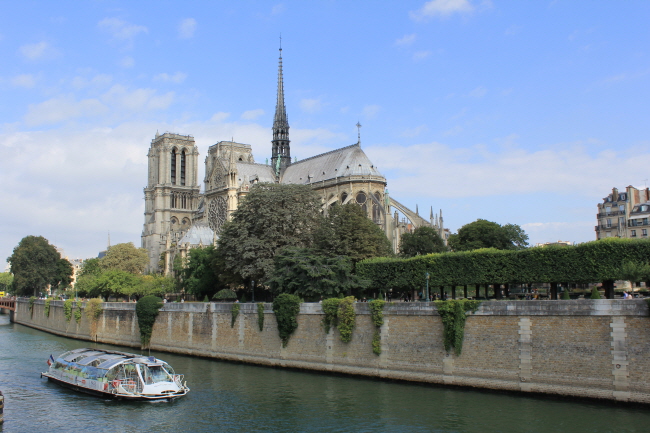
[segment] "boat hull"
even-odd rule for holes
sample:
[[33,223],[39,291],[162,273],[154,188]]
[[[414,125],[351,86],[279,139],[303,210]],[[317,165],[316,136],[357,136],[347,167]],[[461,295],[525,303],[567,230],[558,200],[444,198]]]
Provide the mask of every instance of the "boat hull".
[[135,394],[131,395],[127,394],[120,394],[111,392],[107,392],[85,387],[76,383],[71,383],[53,376],[47,373],[41,373],[41,377],[45,377],[49,380],[59,385],[72,390],[100,397],[119,400],[140,401],[172,401],[177,398],[184,396],[187,392],[185,391],[173,394],[157,395],[149,395]]

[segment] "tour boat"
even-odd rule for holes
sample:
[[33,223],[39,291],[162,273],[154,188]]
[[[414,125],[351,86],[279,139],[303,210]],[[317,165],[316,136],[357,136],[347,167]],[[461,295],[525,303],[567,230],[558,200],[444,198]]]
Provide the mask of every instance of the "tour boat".
[[65,352],[55,359],[51,355],[47,361],[49,368],[41,377],[46,377],[58,384],[79,391],[110,398],[147,401],[160,400],[171,400],[185,395],[190,391],[183,379],[183,375],[175,374],[171,366],[165,362],[152,356],[147,356],[115,351],[99,349],[82,348]]

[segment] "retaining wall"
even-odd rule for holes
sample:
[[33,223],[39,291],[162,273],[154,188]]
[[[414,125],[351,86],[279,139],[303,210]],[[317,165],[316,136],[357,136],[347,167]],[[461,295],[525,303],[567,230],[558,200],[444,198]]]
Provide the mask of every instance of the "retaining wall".
[[[443,344],[443,325],[435,307],[426,303],[387,303],[384,310],[384,324],[380,330],[382,353],[376,356],[371,349],[375,328],[371,321],[368,304],[356,303],[357,320],[351,343],[342,343],[336,328],[326,334],[322,325],[323,315],[320,304],[302,303],[297,329],[283,349],[270,303],[265,305],[264,329],[258,330],[257,304],[240,304],[240,314],[231,328],[231,304],[211,303],[169,303],[164,305],[153,328],[151,348],[156,350],[273,366],[307,369],[421,382],[614,400],[650,404],[650,320],[645,300],[576,300],[572,301],[484,301],[477,311],[467,318],[464,343],[461,356],[446,353]],[[17,302],[15,322],[63,336],[125,346],[140,347],[139,332],[134,303],[103,303],[103,314],[93,326],[84,315],[78,325],[74,318],[65,320],[62,301],[51,301],[49,318],[45,316],[44,301],[36,301],[31,313],[27,299]]]

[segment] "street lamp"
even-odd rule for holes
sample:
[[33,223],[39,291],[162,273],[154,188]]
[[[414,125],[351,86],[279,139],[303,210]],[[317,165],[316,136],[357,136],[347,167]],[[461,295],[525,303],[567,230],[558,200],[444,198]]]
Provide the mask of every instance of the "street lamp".
[[253,304],[255,302],[254,295],[254,289],[255,283],[253,279],[251,282],[252,299]]
[[425,274],[426,278],[426,300],[428,303],[430,299],[429,296],[429,279],[430,275],[427,271]]

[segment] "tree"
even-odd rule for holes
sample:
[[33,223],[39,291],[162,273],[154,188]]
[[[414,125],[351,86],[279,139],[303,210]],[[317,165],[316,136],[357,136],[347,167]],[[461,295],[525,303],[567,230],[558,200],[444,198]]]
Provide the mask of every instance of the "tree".
[[481,219],[465,225],[459,229],[457,234],[451,235],[449,239],[449,246],[454,251],[467,251],[485,248],[493,248],[501,250],[519,250],[528,247],[528,236],[520,226],[512,224],[507,224],[501,227],[499,224],[482,219]]
[[38,236],[25,236],[14,249],[12,255],[7,260],[11,266],[11,272],[14,277],[14,286],[17,294],[21,296],[27,296],[32,295],[36,296],[54,281],[57,271],[60,258],[60,255],[56,250],[44,237]]
[[144,270],[149,261],[147,249],[141,248],[136,248],[132,242],[113,245],[109,248],[105,256],[99,260],[99,266],[103,271],[110,270],[119,270],[134,274],[141,274]]
[[212,246],[204,248],[193,248],[189,250],[187,259],[184,266],[180,271],[183,283],[188,293],[196,295],[199,299],[207,295],[209,299],[219,288],[219,280],[213,265],[216,255],[216,248]]
[[56,268],[56,272],[52,280],[51,285],[52,290],[66,289],[70,285],[72,281],[72,277],[74,272],[72,264],[65,258],[61,258],[57,263]]
[[134,292],[137,287],[140,283],[140,279],[137,276],[125,271],[116,269],[112,269],[105,272],[96,278],[95,284],[88,294],[92,297],[102,297],[106,299],[111,296],[129,295]]
[[423,255],[433,253],[447,252],[447,248],[439,234],[434,228],[426,226],[416,228],[412,233],[405,233],[401,236],[400,245],[400,255],[404,257],[412,257],[418,255]]
[[13,282],[13,276],[12,274],[8,272],[3,272],[5,273],[0,273],[0,291],[8,292],[12,292],[13,290],[12,284]]
[[321,297],[334,297],[367,287],[367,282],[352,274],[353,265],[350,259],[344,256],[328,257],[318,253],[313,249],[289,247],[279,252],[275,257],[275,267],[269,282],[272,290],[276,293],[289,293],[311,300],[317,300]]
[[316,247],[323,253],[333,257],[340,256],[348,256],[354,264],[363,259],[374,257],[383,257],[391,255],[391,246],[389,241],[378,225],[368,218],[364,209],[354,203],[340,206],[335,206],[330,209],[329,213],[321,227],[316,234]]
[[309,247],[313,241],[313,233],[320,223],[320,200],[316,193],[307,185],[287,185],[262,183],[253,186],[232,215],[232,220],[223,225],[218,244],[218,255],[227,279],[255,280],[261,282],[267,281],[273,271],[274,265],[273,259],[279,250],[286,246]]
[[83,266],[79,274],[79,277],[90,275],[98,276],[102,273],[102,269],[100,265],[100,260],[102,259],[96,258],[90,258],[92,259],[87,259],[83,261]]

